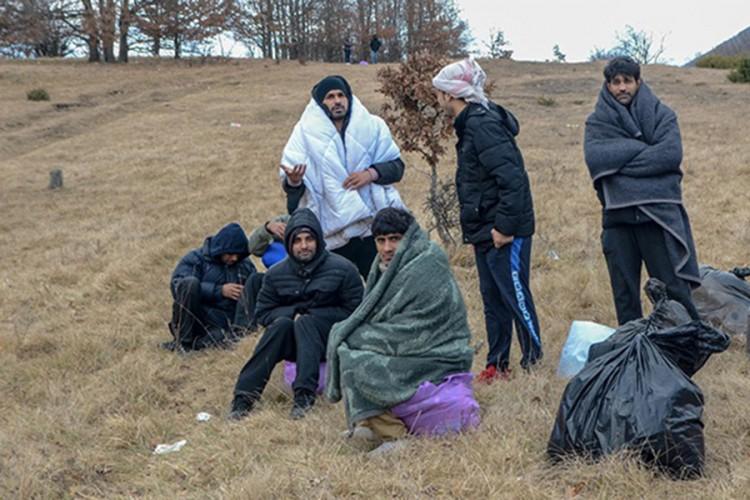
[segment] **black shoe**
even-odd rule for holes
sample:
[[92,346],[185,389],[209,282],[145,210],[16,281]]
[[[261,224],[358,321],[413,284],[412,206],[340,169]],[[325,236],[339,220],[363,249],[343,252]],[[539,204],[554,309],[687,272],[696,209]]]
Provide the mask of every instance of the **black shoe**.
[[238,421],[244,418],[250,414],[254,407],[254,402],[244,397],[240,396],[235,396],[234,400],[233,400],[230,412],[227,417],[230,420]]
[[177,347],[176,343],[173,339],[172,341],[169,341],[161,343],[160,346],[163,349],[170,351],[175,351]]
[[298,420],[304,418],[307,413],[311,411],[315,403],[316,398],[314,393],[306,390],[295,391],[294,404],[290,412],[290,418],[293,420]]
[[160,345],[161,348],[171,352],[175,352],[179,354],[185,354],[193,349],[187,348],[183,345],[177,343],[176,341],[172,340],[173,341],[162,342]]

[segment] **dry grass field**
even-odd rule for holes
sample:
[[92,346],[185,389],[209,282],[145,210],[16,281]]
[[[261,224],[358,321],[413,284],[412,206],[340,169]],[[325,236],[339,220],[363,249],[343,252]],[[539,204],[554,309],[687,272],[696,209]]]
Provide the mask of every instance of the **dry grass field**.
[[[494,98],[515,112],[523,125],[519,140],[530,172],[538,223],[533,259],[532,283],[547,354],[541,368],[530,376],[517,373],[509,383],[476,388],[484,419],[478,431],[454,438],[416,440],[402,453],[372,459],[340,438],[345,425],[342,407],[321,403],[305,421],[293,422],[286,417],[291,403],[276,372],[259,411],[238,425],[224,421],[237,373],[250,354],[258,337],[245,338],[233,351],[208,352],[181,357],[156,348],[169,335],[165,326],[170,311],[169,276],[178,258],[228,221],[239,221],[248,231],[286,207],[275,169],[289,132],[306,104],[312,84],[327,73],[345,74],[364,103],[375,112],[382,102],[373,67],[266,62],[255,60],[200,64],[140,61],[124,66],[89,65],[82,62],[0,62],[0,478],[0,498],[574,498],[750,498],[750,377],[743,339],[735,339],[729,351],[714,357],[695,378],[705,393],[706,478],[678,483],[656,474],[626,457],[551,467],[546,460],[546,444],[565,383],[554,377],[560,351],[572,319],[614,323],[614,313],[599,239],[600,210],[582,158],[583,121],[593,107],[601,80],[600,64],[483,63],[498,87]],[[750,264],[750,146],[747,129],[750,87],[730,84],[722,71],[657,66],[645,68],[644,79],[679,114],[684,143],[685,197],[701,261],[723,268]],[[463,247],[451,257],[465,296],[476,342],[484,338],[481,301],[470,251]],[[422,205],[428,185],[416,158],[407,156],[408,168],[399,190],[422,221],[427,221]],[[58,192],[46,190],[49,170],[63,168],[66,186]],[[188,441],[178,454],[152,455],[155,444]],[[49,91],[51,102],[27,102],[25,92],[40,86]],[[452,175],[454,157],[451,152],[442,165],[443,175]],[[200,410],[215,416],[207,423],[195,421]],[[541,106],[539,96],[554,99],[555,106]],[[475,369],[481,368],[484,350],[476,358]],[[519,360],[514,343],[512,364]]]

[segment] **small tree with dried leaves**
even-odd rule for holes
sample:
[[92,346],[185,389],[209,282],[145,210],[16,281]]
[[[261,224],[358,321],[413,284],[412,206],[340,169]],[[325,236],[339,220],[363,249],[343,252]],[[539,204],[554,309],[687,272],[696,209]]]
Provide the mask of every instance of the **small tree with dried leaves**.
[[437,169],[440,159],[446,153],[442,142],[452,135],[452,121],[440,108],[431,83],[432,79],[448,61],[441,56],[421,51],[396,67],[387,67],[378,71],[378,77],[381,84],[379,91],[387,98],[381,113],[404,151],[418,153],[429,167],[430,190],[425,205],[432,215],[433,221],[429,230],[436,230],[444,245],[453,246],[458,242],[456,232],[459,226],[459,210],[454,181],[441,179]]

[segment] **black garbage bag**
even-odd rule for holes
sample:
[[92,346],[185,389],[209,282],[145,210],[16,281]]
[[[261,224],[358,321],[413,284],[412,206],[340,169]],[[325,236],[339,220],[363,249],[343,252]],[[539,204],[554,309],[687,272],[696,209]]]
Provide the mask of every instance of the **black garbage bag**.
[[626,324],[605,341],[591,347],[587,364],[568,384],[562,398],[557,417],[548,445],[548,454],[554,462],[571,455],[596,458],[625,449],[637,451],[644,462],[654,465],[676,478],[692,478],[703,474],[704,446],[702,417],[704,400],[701,390],[690,378],[706,361],[711,354],[727,350],[730,340],[727,335],[700,321],[690,321],[675,325],[685,311],[666,299],[663,284],[650,279],[646,291],[657,304],[651,316]]
[[693,300],[701,318],[726,333],[733,336],[750,336],[750,283],[743,280],[750,274],[750,268],[736,268],[731,272],[721,271],[708,266],[700,266],[702,285],[693,291]]

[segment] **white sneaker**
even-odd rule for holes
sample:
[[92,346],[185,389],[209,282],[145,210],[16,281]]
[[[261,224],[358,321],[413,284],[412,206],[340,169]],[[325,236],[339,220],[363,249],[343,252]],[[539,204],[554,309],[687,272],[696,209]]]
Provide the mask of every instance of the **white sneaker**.
[[408,442],[404,440],[396,440],[394,441],[389,441],[385,442],[378,447],[371,451],[366,454],[370,457],[379,457],[393,454],[399,452],[408,447]]

